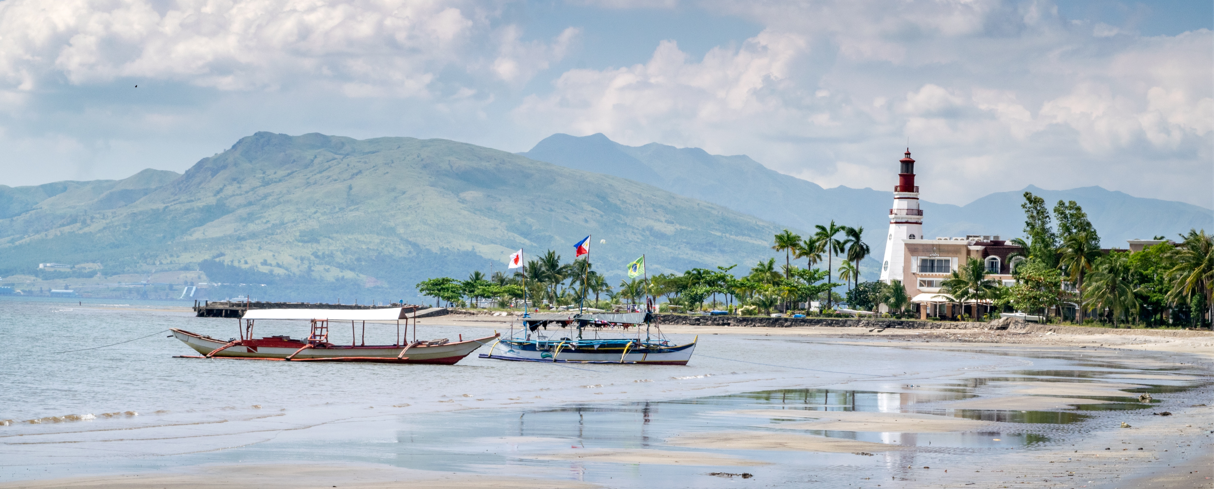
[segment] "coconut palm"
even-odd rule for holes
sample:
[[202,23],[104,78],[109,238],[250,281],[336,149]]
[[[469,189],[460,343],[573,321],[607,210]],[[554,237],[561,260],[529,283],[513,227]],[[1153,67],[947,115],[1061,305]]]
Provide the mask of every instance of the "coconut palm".
[[1118,327],[1118,320],[1124,313],[1131,312],[1137,313],[1139,309],[1139,304],[1130,275],[1130,268],[1128,260],[1128,253],[1112,253],[1096,261],[1093,271],[1089,274],[1083,299],[1085,305],[1110,311],[1115,327]]
[[896,312],[901,313],[906,306],[910,303],[910,299],[907,294],[905,288],[900,280],[892,280],[884,289],[881,296],[881,303],[885,304],[890,308],[892,312]]
[[[816,225],[816,232],[814,237],[819,249],[826,254],[828,262],[828,283],[831,282],[830,270],[832,269],[832,257],[836,254],[844,252],[843,241],[836,239],[837,235],[844,231],[845,227],[836,225],[833,220],[826,226],[820,225]],[[826,304],[828,308],[831,306],[831,297],[830,290],[828,290]]]
[[553,250],[549,250],[539,258],[539,274],[540,282],[546,285],[548,289],[548,294],[552,304],[556,305],[557,295],[557,286],[563,282],[568,278],[569,266],[561,264],[560,255],[557,255]]
[[[1182,235],[1183,239],[1182,246],[1173,250],[1169,255],[1173,265],[1167,273],[1174,284],[1166,298],[1174,304],[1192,303],[1195,297],[1200,297],[1203,303],[1202,311],[1209,311],[1212,298],[1213,265],[1215,265],[1215,255],[1213,255],[1212,236],[1202,231],[1191,230],[1187,235]],[[1192,314],[1199,316],[1204,313],[1194,310]]]
[[972,258],[958,270],[951,272],[951,276],[941,283],[941,292],[951,297],[959,303],[972,302],[972,319],[978,319],[978,302],[987,299],[991,290],[999,286],[996,281],[987,279],[987,270],[983,263],[979,260]]
[[840,266],[837,271],[839,272],[838,276],[841,280],[845,280],[845,282],[848,286],[848,290],[851,290],[852,279],[853,280],[860,274],[853,262],[845,261]]
[[593,271],[588,273],[587,282],[588,291],[595,293],[595,304],[598,306],[600,294],[603,293],[611,294],[612,288],[603,276]]
[[765,284],[774,284],[780,281],[781,276],[780,272],[776,271],[775,258],[771,258],[767,261],[761,261],[754,267],[750,270],[749,278],[758,283]]
[[[774,240],[773,250],[786,252],[786,269],[790,264],[790,253],[797,248],[801,241],[801,237],[785,229],[783,232],[775,235]],[[786,271],[785,278],[789,277],[787,269]]]
[[822,261],[822,251],[816,239],[812,236],[808,236],[805,240],[800,243],[794,248],[793,253],[795,258],[807,258],[807,270],[812,269],[814,265]]
[[862,226],[855,227],[857,228],[846,227],[844,232],[846,237],[844,243],[846,247],[846,258],[850,261],[854,263],[855,267],[852,277],[855,283],[859,285],[860,271],[860,262],[871,253],[869,245],[863,242],[862,237],[864,230]]
[[[1058,251],[1059,261],[1059,267],[1076,286],[1081,296],[1083,296],[1084,275],[1091,270],[1093,262],[1102,256],[1099,246],[1095,245],[1090,233],[1086,231],[1073,234],[1065,238],[1062,245]],[[1084,311],[1080,310],[1076,320],[1081,321],[1084,316]]]

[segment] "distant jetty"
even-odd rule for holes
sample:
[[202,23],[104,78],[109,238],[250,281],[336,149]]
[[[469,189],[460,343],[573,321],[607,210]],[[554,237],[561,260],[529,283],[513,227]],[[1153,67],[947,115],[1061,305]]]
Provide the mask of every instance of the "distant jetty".
[[[230,301],[196,301],[193,307],[197,317],[209,317],[240,318],[246,310],[257,309],[374,309],[389,307],[403,307],[399,304],[365,305],[294,302]],[[446,308],[436,308],[424,306],[405,305],[404,307],[413,307],[418,310],[417,317],[438,316],[447,314]]]

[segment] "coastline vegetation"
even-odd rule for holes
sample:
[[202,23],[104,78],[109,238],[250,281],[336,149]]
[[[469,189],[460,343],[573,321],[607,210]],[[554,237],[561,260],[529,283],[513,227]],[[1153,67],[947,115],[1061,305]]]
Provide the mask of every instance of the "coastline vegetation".
[[[660,312],[710,313],[750,315],[781,313],[832,317],[878,312],[883,304],[887,315],[899,318],[912,316],[910,298],[901,282],[861,281],[859,265],[872,251],[862,239],[863,228],[838,225],[833,220],[805,238],[787,229],[774,235],[771,250],[785,255],[782,265],[775,256],[744,270],[736,264],[622,280],[613,286],[585,259],[563,264],[560,255],[550,249],[512,274],[497,272],[487,278],[478,270],[462,281],[447,276],[418,282],[417,289],[424,295],[452,306],[520,307],[525,296],[530,308],[569,309],[581,305],[598,309],[639,310],[649,297]],[[1193,229],[1176,243],[1165,240],[1140,252],[1101,249],[1099,236],[1078,203],[1061,201],[1049,211],[1043,199],[1025,192],[1026,237],[1011,240],[1020,247],[1012,272],[1016,283],[1007,287],[992,279],[982,261],[971,258],[942,283],[941,294],[964,309],[971,320],[993,319],[1003,312],[1017,311],[1039,316],[1043,321],[1078,324],[1145,327],[1177,326],[1210,327],[1212,299],[1212,236]]]

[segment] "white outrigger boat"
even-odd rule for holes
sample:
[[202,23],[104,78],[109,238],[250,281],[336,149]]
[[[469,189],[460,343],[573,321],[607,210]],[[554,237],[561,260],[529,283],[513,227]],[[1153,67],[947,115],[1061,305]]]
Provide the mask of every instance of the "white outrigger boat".
[[[494,342],[488,354],[481,354],[480,358],[514,361],[577,363],[632,364],[687,365],[698,341],[677,345],[668,340],[655,325],[656,335],[651,334],[651,314],[638,312],[619,314],[548,314],[524,317],[522,332]],[[601,334],[613,330],[620,331],[611,338],[601,338]]]
[[[175,328],[171,329],[173,336],[198,352],[201,356],[180,356],[177,358],[215,358],[281,361],[322,361],[441,364],[455,364],[481,346],[499,337],[498,333],[482,338],[449,342],[447,338],[429,341],[416,339],[416,307],[392,307],[388,308],[354,310],[330,309],[260,309],[246,311],[239,320],[242,324],[239,338],[226,341]],[[288,336],[274,336],[254,339],[252,335],[256,320],[310,320],[310,331],[307,338],[295,339]],[[398,343],[390,345],[367,345],[357,340],[356,323],[362,322],[364,339],[367,321],[396,323]],[[330,343],[329,332],[331,321],[351,321],[352,339],[350,345]],[[414,341],[408,341],[410,320],[407,314],[412,310],[414,314]],[[405,323],[404,337],[399,329],[402,319]]]

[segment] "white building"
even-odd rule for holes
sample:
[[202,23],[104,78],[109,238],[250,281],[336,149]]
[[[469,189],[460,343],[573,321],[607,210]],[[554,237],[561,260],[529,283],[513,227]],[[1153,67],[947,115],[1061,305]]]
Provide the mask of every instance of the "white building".
[[915,184],[914,163],[908,148],[903,159],[899,160],[900,165],[899,182],[894,189],[894,199],[889,214],[889,230],[880,277],[881,281],[888,283],[892,280],[903,280],[905,241],[923,239],[922,227],[923,213],[919,206],[918,188]]

